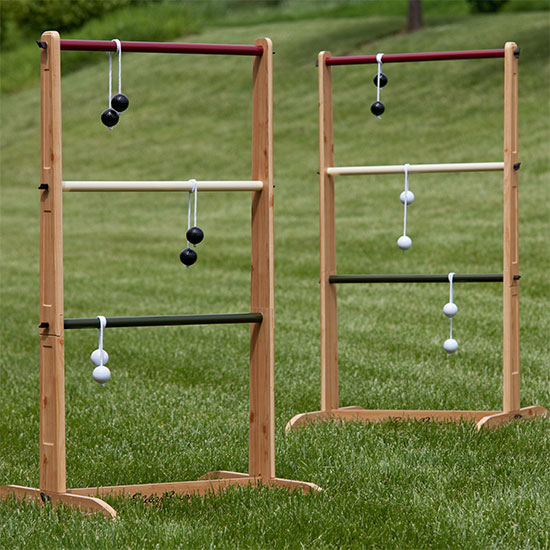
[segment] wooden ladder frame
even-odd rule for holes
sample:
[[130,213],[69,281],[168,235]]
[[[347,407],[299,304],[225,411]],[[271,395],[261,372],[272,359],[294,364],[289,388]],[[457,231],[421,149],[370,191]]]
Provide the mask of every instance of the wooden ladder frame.
[[[345,63],[326,63],[332,57],[329,51],[321,52],[318,57],[320,174],[320,282],[321,304],[321,410],[297,414],[287,424],[287,430],[312,422],[328,419],[361,421],[365,422],[409,419],[441,421],[474,420],[479,428],[496,426],[514,419],[527,419],[549,414],[542,406],[520,407],[519,303],[518,208],[518,62],[519,50],[514,42],[507,42],[503,52],[494,51],[485,57],[504,57],[504,139],[503,286],[503,407],[501,411],[469,410],[368,410],[358,406],[340,407],[338,387],[338,338],[336,285],[330,282],[329,278],[336,275],[336,256],[334,191],[334,175],[327,171],[334,166],[332,86],[331,64]],[[445,53],[437,54],[389,54],[397,61],[432,59],[453,58]],[[442,165],[450,168],[435,171],[463,171],[464,165]],[[346,58],[352,62],[363,61],[371,55],[363,58]],[[353,169],[344,168],[340,173],[352,173]],[[371,173],[392,173],[379,170]],[[354,173],[370,173],[365,170]],[[495,168],[486,166],[483,170]]]
[[252,94],[252,179],[263,182],[262,190],[252,192],[251,239],[251,312],[262,313],[262,321],[251,324],[250,339],[249,472],[245,473],[222,471],[209,472],[196,481],[175,482],[67,489],[66,482],[64,364],[63,238],[62,213],[61,56],[60,37],[54,30],[42,34],[41,67],[41,152],[40,295],[40,488],[10,485],[0,487],[0,497],[35,498],[56,505],[60,503],[91,512],[100,512],[109,517],[116,517],[116,511],[99,497],[138,494],[142,497],[167,493],[182,495],[201,495],[219,492],[233,486],[272,486],[307,492],[320,490],[315,484],[279,478],[275,476],[274,355],[274,280],[273,229],[272,42],[267,38],[256,39],[255,44],[263,48],[263,54],[254,56]]

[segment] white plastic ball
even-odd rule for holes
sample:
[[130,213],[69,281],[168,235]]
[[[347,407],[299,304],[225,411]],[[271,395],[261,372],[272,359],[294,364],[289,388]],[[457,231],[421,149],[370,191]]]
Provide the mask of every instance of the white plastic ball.
[[443,313],[449,318],[451,318],[455,316],[458,310],[458,309],[455,303],[449,302],[443,308]]
[[103,361],[101,361],[100,349],[95,349],[92,353],[90,357],[91,361],[96,366],[104,365],[108,363],[109,357],[108,353],[104,350],[103,351]]
[[109,381],[111,374],[109,369],[105,366],[97,366],[94,370],[92,375],[95,381],[101,384],[102,385],[108,381]]
[[444,343],[444,348],[450,355],[458,349],[458,344],[456,340],[452,338],[448,338]]
[[410,248],[412,244],[412,241],[408,236],[404,235],[397,240],[397,244],[400,249],[404,251]]
[[412,204],[415,200],[415,196],[413,192],[409,190],[410,191],[403,191],[400,195],[400,200],[404,205],[406,200],[408,205]]

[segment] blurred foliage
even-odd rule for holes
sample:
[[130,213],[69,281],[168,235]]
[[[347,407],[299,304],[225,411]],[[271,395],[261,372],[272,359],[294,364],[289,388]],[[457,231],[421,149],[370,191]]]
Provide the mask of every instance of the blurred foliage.
[[68,31],[78,28],[91,19],[97,18],[125,6],[158,2],[159,0],[30,0],[2,0],[0,4],[0,38],[1,44],[5,45],[9,36],[9,30],[16,29],[22,33],[34,33],[39,34],[45,29],[55,28],[60,31]]
[[472,12],[487,13],[498,12],[509,0],[466,0],[469,5]]
[[[39,75],[37,68],[38,56],[35,42],[45,30],[59,30],[64,38],[99,40],[116,37],[126,40],[165,41],[178,40],[209,27],[239,27],[270,23],[318,19],[334,20],[344,18],[371,17],[396,17],[405,27],[408,0],[147,0],[0,0],[0,44],[2,51],[0,58],[0,93],[10,93],[37,84]],[[422,0],[422,8],[425,26],[455,21],[461,17],[471,17],[468,12],[474,8],[467,0]],[[73,52],[62,59],[64,76],[91,63],[100,62],[103,58],[86,52]],[[550,0],[506,0],[501,12],[546,11],[550,8]],[[484,3],[480,0],[476,4]]]

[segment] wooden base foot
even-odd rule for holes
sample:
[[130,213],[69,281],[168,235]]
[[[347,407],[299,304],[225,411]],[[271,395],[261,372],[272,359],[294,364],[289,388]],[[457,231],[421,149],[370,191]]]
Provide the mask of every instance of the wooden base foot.
[[477,424],[477,429],[495,427],[514,420],[528,420],[543,416],[548,416],[548,410],[541,406],[536,405],[521,408],[515,411],[509,412],[500,412],[483,417]]
[[287,432],[295,428],[314,422],[325,420],[373,422],[380,422],[392,420],[399,421],[410,419],[415,419],[421,421],[432,421],[443,422],[448,421],[473,420],[478,421],[487,416],[499,413],[499,411],[478,411],[456,410],[388,410],[376,409],[370,410],[355,406],[328,410],[303,413],[294,416],[288,423],[286,427]]
[[312,483],[276,478],[267,479],[260,477],[252,477],[247,474],[227,471],[215,471],[206,474],[196,481],[175,482],[97,487],[70,489],[66,492],[75,495],[86,495],[101,496],[105,495],[122,496],[129,496],[135,498],[161,497],[166,494],[187,497],[194,495],[208,495],[217,494],[231,487],[246,486],[261,487],[259,486],[282,487],[292,490],[300,489],[307,493],[311,491],[320,491],[319,487]]
[[200,480],[194,481],[158,483],[69,489],[64,493],[57,493],[43,492],[39,489],[13,485],[0,486],[0,498],[14,497],[21,500],[27,499],[35,499],[43,503],[50,502],[55,506],[61,503],[90,513],[95,512],[103,513],[107,518],[116,518],[116,510],[98,497],[107,495],[112,496],[128,496],[132,498],[145,499],[151,501],[164,495],[178,495],[189,498],[193,495],[208,495],[217,494],[231,487],[245,486],[260,487],[277,487],[284,488],[291,492],[299,490],[305,493],[322,491],[319,487],[313,483],[277,478],[266,479],[259,477],[252,477],[247,474],[227,471],[217,471],[206,474]]
[[478,430],[482,427],[491,427],[499,425],[514,419],[527,419],[548,415],[548,411],[544,407],[536,406],[525,407],[516,411],[505,413],[501,411],[444,410],[369,410],[356,406],[351,406],[331,410],[302,413],[295,416],[289,421],[286,427],[287,432],[298,427],[314,422],[326,420],[371,422],[381,422],[390,420],[397,421],[409,419],[415,419],[421,421],[431,421],[442,422],[472,420],[476,421]]
[[5,498],[9,496],[13,496],[19,500],[32,499],[37,500],[44,504],[49,502],[55,507],[61,504],[79,509],[84,512],[91,513],[101,513],[108,519],[115,518],[117,514],[115,510],[108,504],[99,498],[67,493],[58,493],[44,492],[39,489],[21,486],[12,485],[0,486],[0,498]]
[[[301,490],[306,494],[311,491],[318,492],[322,490],[320,487],[313,483],[285,479],[276,477],[265,481],[263,478],[249,478],[250,479],[256,479],[258,484],[262,484],[268,486],[285,488],[291,491],[297,490]],[[247,478],[249,475],[230,471],[213,471],[203,475],[200,479],[223,479],[239,477],[243,477]]]
[[248,478],[249,476],[248,474],[231,471],[220,470],[218,471],[212,471],[205,474],[200,477],[199,480],[216,479],[239,478]]

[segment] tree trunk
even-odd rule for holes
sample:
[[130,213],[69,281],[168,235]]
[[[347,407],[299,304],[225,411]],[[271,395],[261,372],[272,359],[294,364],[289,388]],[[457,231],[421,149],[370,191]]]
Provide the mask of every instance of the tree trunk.
[[423,27],[422,15],[422,11],[421,0],[409,0],[408,18],[407,27],[407,31],[410,32],[417,30]]

